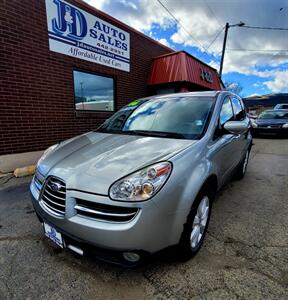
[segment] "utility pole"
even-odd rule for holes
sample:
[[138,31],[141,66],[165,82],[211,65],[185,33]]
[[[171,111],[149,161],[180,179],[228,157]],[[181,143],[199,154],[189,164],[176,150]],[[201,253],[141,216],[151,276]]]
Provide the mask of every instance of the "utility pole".
[[225,30],[223,43],[222,54],[221,58],[219,74],[220,78],[222,77],[222,74],[224,59],[226,47],[227,38],[228,34],[228,29],[231,27],[241,27],[245,25],[246,24],[242,22],[232,25],[231,25],[227,22],[225,26]]
[[220,67],[219,74],[220,78],[222,77],[222,73],[224,60],[225,51],[226,47],[227,35],[228,35],[229,23],[226,23],[225,28],[224,38],[223,43],[222,54],[221,58]]

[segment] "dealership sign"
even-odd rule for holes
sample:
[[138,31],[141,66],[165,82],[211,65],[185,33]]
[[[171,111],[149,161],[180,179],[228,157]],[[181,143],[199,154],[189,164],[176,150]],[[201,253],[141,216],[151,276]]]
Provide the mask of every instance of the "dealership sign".
[[46,7],[50,50],[96,63],[125,71],[130,71],[130,34],[102,20],[97,17],[82,10],[62,0],[46,0]]

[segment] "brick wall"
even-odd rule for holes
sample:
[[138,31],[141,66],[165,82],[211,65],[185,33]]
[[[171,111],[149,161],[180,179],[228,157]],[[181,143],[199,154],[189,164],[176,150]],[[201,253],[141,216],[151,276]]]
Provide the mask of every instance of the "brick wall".
[[130,73],[118,70],[53,52],[49,51],[45,6],[44,0],[0,0],[0,155],[4,154],[17,153],[44,149],[50,145],[73,136],[83,133],[95,128],[112,113],[88,112],[81,113],[74,110],[73,80],[72,69],[76,68],[116,76],[116,99],[117,109],[134,99],[147,95],[147,84],[152,58],[170,52],[168,48],[152,41],[135,31],[113,21],[109,17],[98,12],[79,0],[70,0],[69,2],[130,33],[130,56],[131,60]]

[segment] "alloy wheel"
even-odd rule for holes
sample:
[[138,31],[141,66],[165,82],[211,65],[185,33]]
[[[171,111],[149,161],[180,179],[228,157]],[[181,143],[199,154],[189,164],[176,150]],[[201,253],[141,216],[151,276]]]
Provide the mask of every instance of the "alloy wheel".
[[242,173],[245,174],[247,168],[249,156],[249,152],[247,150],[245,157],[242,170]]

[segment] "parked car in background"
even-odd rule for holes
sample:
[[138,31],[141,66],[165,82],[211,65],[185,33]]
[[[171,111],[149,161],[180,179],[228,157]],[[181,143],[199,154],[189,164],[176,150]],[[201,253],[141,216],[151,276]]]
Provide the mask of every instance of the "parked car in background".
[[288,103],[284,104],[277,104],[274,108],[274,110],[284,109],[288,109]]
[[275,110],[267,110],[263,112],[259,115],[258,119],[252,122],[253,131],[252,131],[254,136],[264,135],[288,137],[288,108],[287,110],[281,109],[277,110],[273,109]]
[[38,163],[36,173],[31,184],[32,201],[36,212],[47,236],[61,247],[66,247],[80,254],[92,251],[100,258],[113,257],[114,262],[132,265],[138,263],[147,256],[167,247],[176,245],[177,253],[181,259],[193,257],[201,247],[209,221],[214,197],[217,191],[234,176],[240,180],[245,174],[252,142],[252,137],[249,130],[250,122],[246,114],[241,98],[229,92],[214,92],[183,93],[159,96],[133,101],[115,114],[96,130],[55,145],[48,149]]

